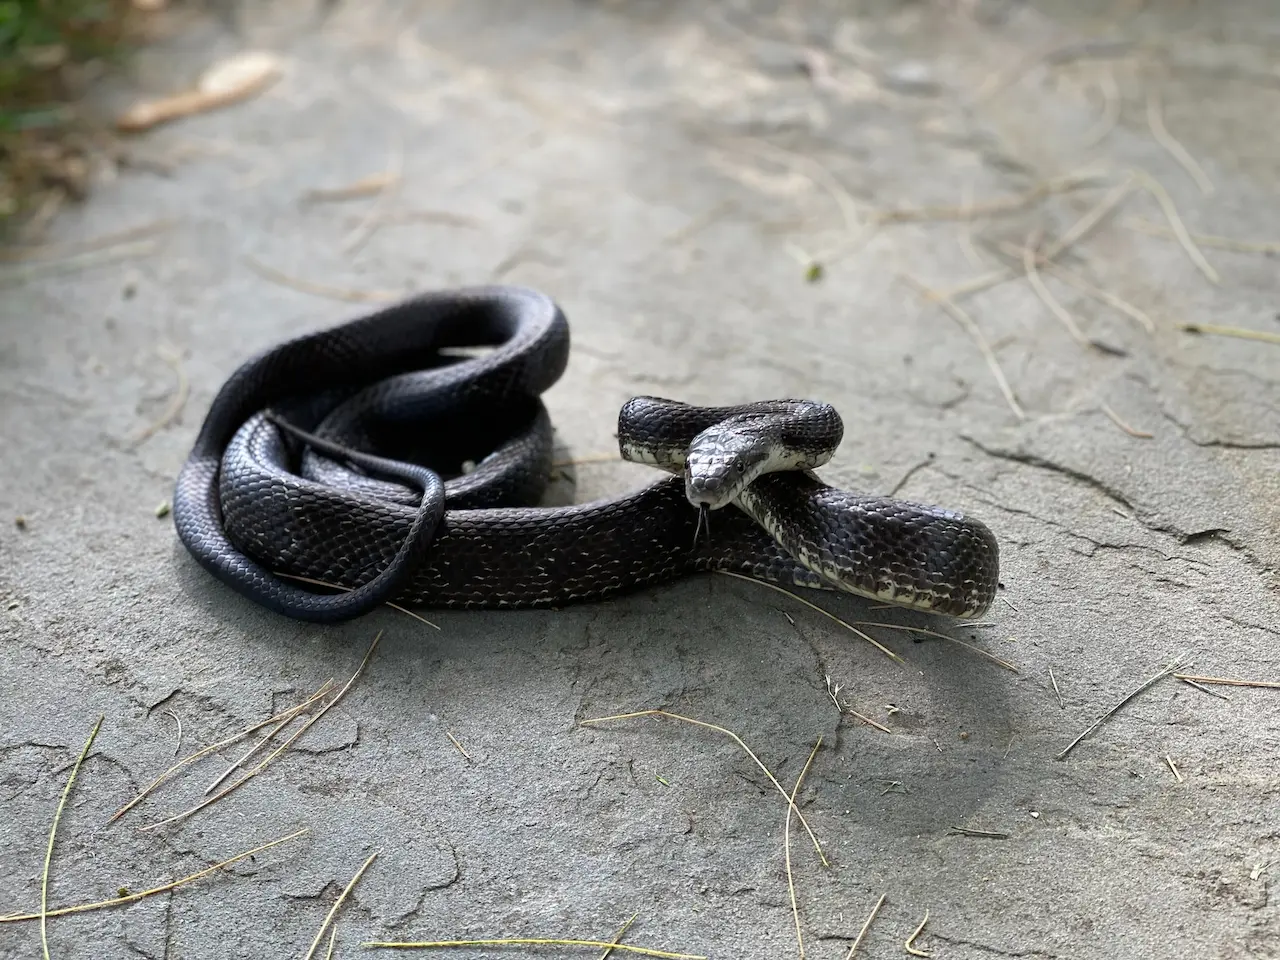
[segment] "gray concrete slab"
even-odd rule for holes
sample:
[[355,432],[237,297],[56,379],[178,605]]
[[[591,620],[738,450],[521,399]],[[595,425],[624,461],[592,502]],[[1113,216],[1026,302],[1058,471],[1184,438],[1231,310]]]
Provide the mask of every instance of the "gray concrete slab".
[[[648,719],[584,728],[587,717],[658,706],[733,728],[790,785],[819,735],[824,742],[798,798],[832,865],[793,831],[794,879],[810,958],[843,958],[876,898],[888,896],[858,955],[893,958],[928,911],[918,946],[939,958],[1280,956],[1280,906],[1271,891],[1280,859],[1280,712],[1275,691],[1232,689],[1221,699],[1168,679],[1144,693],[1061,763],[1053,758],[1102,712],[1180,653],[1206,675],[1279,680],[1280,346],[1180,332],[1193,320],[1279,332],[1274,258],[1205,245],[1220,282],[1210,284],[1175,241],[1126,226],[1134,217],[1163,224],[1160,205],[1141,188],[1067,253],[1062,263],[1150,315],[1154,331],[1046,275],[1045,283],[1107,352],[1079,347],[1022,278],[964,298],[1027,416],[1015,417],[971,337],[899,276],[948,289],[997,266],[987,242],[1060,235],[1106,195],[1107,186],[1043,196],[1012,215],[875,222],[886,211],[1012,198],[1073,172],[1145,170],[1163,184],[1192,232],[1275,243],[1280,237],[1280,15],[1272,4],[866,3],[705,6],[672,2],[214,4],[139,56],[131,75],[98,91],[107,108],[179,88],[221,55],[261,47],[285,58],[283,81],[252,102],[171,125],[130,143],[130,165],[53,225],[59,243],[172,219],[149,253],[51,278],[1,279],[0,638],[0,910],[37,907],[46,834],[68,772],[96,716],[107,718],[60,826],[50,904],[90,901],[165,882],[304,826],[311,834],[195,885],[124,908],[49,921],[50,952],[58,958],[302,956],[341,887],[371,852],[382,852],[339,914],[338,956],[367,940],[569,935],[607,939],[635,912],[629,942],[718,957],[776,958],[797,952],[783,860],[784,803],[746,756],[713,731]],[[837,483],[960,507],[988,520],[1003,544],[1004,595],[988,628],[948,628],[952,635],[1017,664],[1015,674],[960,646],[873,627],[907,668],[791,600],[745,582],[706,576],[609,603],[554,612],[433,614],[438,632],[389,610],[334,629],[291,623],[246,605],[201,572],[157,516],[211,396],[234,366],[261,347],[365,309],[287,288],[253,271],[246,256],[316,284],[392,293],[501,279],[542,287],[564,304],[576,338],[570,370],[548,397],[568,457],[609,452],[616,407],[637,392],[711,403],[796,394],[833,401],[845,416],[847,441],[825,475]],[[261,778],[182,824],[150,833],[134,829],[193,803],[219,767],[208,760],[113,826],[107,816],[172,761],[176,714],[187,751],[258,721],[355,668],[376,631],[382,644],[351,694]],[[634,465],[589,463],[554,491],[556,503],[620,492],[648,478]],[[303,192],[380,173],[399,156],[403,178],[382,200],[302,205]],[[1208,197],[1148,129],[1145,91],[1159,90],[1166,124],[1214,184]],[[38,956],[37,924],[0,924],[0,955]],[[169,355],[191,387],[177,417],[140,445],[134,441],[175,396]],[[840,597],[824,600],[847,618],[926,623]],[[837,711],[824,688],[829,675],[852,707],[888,727],[888,735]],[[372,211],[387,215],[353,252],[343,247]],[[826,276],[807,283],[803,260],[818,255]]]

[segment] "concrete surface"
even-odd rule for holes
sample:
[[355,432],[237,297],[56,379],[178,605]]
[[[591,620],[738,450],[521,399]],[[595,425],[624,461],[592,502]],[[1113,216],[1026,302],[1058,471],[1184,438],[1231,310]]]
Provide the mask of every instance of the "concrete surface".
[[[49,921],[52,957],[302,957],[338,893],[369,853],[382,851],[338,915],[337,956],[355,956],[362,940],[563,936],[608,939],[635,912],[626,942],[722,958],[798,955],[783,863],[783,801],[734,743],[709,730],[650,718],[582,728],[587,717],[657,706],[734,728],[789,788],[817,737],[824,740],[798,798],[832,865],[824,870],[797,829],[791,851],[808,957],[842,959],[878,896],[888,896],[857,955],[893,958],[928,911],[917,947],[941,959],[1279,956],[1280,703],[1274,690],[1230,688],[1218,699],[1169,677],[1150,688],[1059,763],[1053,758],[1102,712],[1181,653],[1203,674],[1279,681],[1280,346],[1179,331],[1186,320],[1278,330],[1275,259],[1205,246],[1222,282],[1211,285],[1174,241],[1126,227],[1135,216],[1163,224],[1160,206],[1141,189],[1063,256],[1063,263],[1151,315],[1156,332],[1046,276],[1045,283],[1109,353],[1079,347],[1022,278],[958,300],[984,332],[1027,417],[1016,419],[969,335],[898,274],[941,290],[992,269],[989,242],[1060,236],[1131,167],[1158,178],[1194,232],[1275,243],[1280,229],[1280,12],[1270,3],[1040,3],[682,4],[673,2],[225,3],[188,14],[122,78],[97,91],[105,109],[179,89],[216,59],[247,47],[277,51],[288,72],[265,96],[131,140],[118,175],[53,225],[59,244],[171,219],[151,250],[50,277],[3,273],[0,623],[0,910],[36,908],[48,827],[71,766],[97,716],[106,718],[58,831],[50,905],[96,900],[174,879],[305,825],[311,834],[197,884],[129,907]],[[641,391],[708,403],[800,394],[836,403],[848,438],[826,475],[835,482],[965,508],[989,522],[1003,543],[1004,595],[987,628],[943,629],[1018,666],[1015,674],[958,645],[872,627],[907,668],[792,600],[747,582],[706,576],[616,602],[555,612],[435,614],[438,632],[390,610],[332,630],[287,622],[244,604],[198,570],[157,516],[215,388],[258,348],[367,309],[290,289],[251,270],[246,256],[314,284],[390,293],[499,279],[538,285],[563,302],[576,337],[570,372],[548,397],[569,458],[609,453],[616,407]],[[106,818],[170,762],[181,717],[184,755],[350,675],[378,630],[383,642],[351,694],[261,777],[179,826],[142,834],[134,829],[191,804],[222,765],[207,759],[111,827]],[[878,211],[1005,199],[1086,167],[1112,179],[978,219],[874,223]],[[647,478],[641,467],[593,462],[556,487],[559,502],[619,492]],[[1208,197],[1147,128],[1146,90],[1159,90],[1166,124],[1216,187]],[[403,177],[382,199],[300,204],[307,189],[341,186],[396,166]],[[0,955],[39,956],[38,924],[0,924]],[[849,618],[927,624],[847,599],[819,598]],[[1123,101],[1117,126],[1092,148],[1111,77]],[[175,398],[175,367],[191,389],[172,423],[134,443]],[[888,727],[888,735],[837,711],[823,685],[829,675],[851,707]],[[825,277],[805,282],[810,256],[825,257]],[[1100,410],[1103,403],[1139,432],[1129,436]]]

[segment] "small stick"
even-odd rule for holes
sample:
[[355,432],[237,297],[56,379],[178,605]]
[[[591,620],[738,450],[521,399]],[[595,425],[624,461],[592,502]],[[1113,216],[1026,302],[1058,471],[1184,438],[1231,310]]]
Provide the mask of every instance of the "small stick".
[[[740,746],[762,771],[793,809],[794,805],[787,792],[758,757],[737,734],[727,728],[659,709],[644,710],[580,721],[584,725],[616,720],[630,719],[647,716],[660,716],[685,722],[710,729],[728,736]],[[806,830],[824,866],[829,865],[821,846],[804,816],[799,810],[795,808],[795,814]]]
[[0,923],[17,922],[39,919],[43,916],[61,916],[94,911],[132,903],[194,882],[235,863],[306,834],[309,829],[303,828],[291,834],[239,854],[181,879],[150,889],[103,901],[60,908],[48,911],[0,916]]
[[1264,681],[1254,681],[1175,673],[1176,678],[1185,682],[1204,684],[1212,684],[1271,689],[1280,689],[1280,682]]
[[1176,766],[1170,755],[1166,754],[1165,758],[1168,766],[1178,782],[1180,783],[1184,782],[1184,778],[1179,771]]
[[446,735],[461,755],[470,763],[475,763],[471,757],[452,733],[451,731],[446,731]]
[[41,883],[41,901],[39,917],[43,956],[45,960],[50,960],[47,936],[48,898],[48,886],[51,863],[58,825],[66,803],[78,774],[81,765],[89,752],[105,717],[100,716],[94,725],[88,738],[74,765],[58,804],[50,831],[43,867]]
[[1211,196],[1214,192],[1214,185],[1203,169],[1180,142],[1171,135],[1164,123],[1159,95],[1155,90],[1149,90],[1147,100],[1147,120],[1154,138],[1189,174],[1205,196]]
[[620,944],[623,937],[632,925],[638,916],[637,912],[628,919],[620,929],[612,942],[603,952],[599,960],[608,960],[608,957],[612,954],[615,947]]
[[899,664],[905,665],[903,658],[848,622],[793,592],[775,584],[744,575],[729,571],[719,570],[717,573],[755,583],[784,594],[845,627],[872,645],[882,653]]
[[1192,239],[1173,202],[1166,189],[1149,174],[1141,170],[1134,170],[1134,175],[1138,177],[1145,189],[1157,200],[1163,211],[1176,238],[1183,247],[1188,256],[1201,272],[1214,284],[1220,283],[1220,277],[1216,270],[1207,261]]
[[365,291],[334,287],[291,276],[268,265],[247,254],[243,258],[249,267],[265,279],[298,291],[325,298],[352,303],[386,303],[400,298],[400,294],[390,291]]
[[1048,671],[1052,686],[1059,703],[1061,709],[1065,709],[1065,703],[1062,696],[1055,677],[1052,666],[1049,666]]
[[1027,418],[999,364],[992,348],[980,328],[970,315],[957,305],[949,296],[931,289],[908,274],[899,274],[900,277],[927,299],[935,303],[957,322],[979,348],[1008,405],[1018,419],[1023,421]]
[[528,938],[503,938],[497,939],[441,941],[399,942],[373,941],[360,944],[365,948],[434,949],[497,946],[569,946],[606,948],[669,960],[709,960],[704,956],[664,951],[604,941],[572,939]]
[[1197,323],[1182,323],[1178,328],[1186,332],[1224,336],[1270,343],[1280,344],[1280,333],[1237,327]]
[[929,912],[927,909],[925,915],[919,925],[911,935],[904,943],[904,948],[906,952],[914,956],[929,958],[933,955],[931,953],[917,949],[913,945],[918,936],[922,933],[929,918]]
[[368,857],[343,890],[327,914],[313,942],[304,959],[311,960],[319,946],[326,930],[330,925],[342,904],[367,869],[378,855],[380,851],[376,851]]
[[819,735],[790,795],[784,829],[784,854],[789,893],[793,914],[800,960],[804,960],[805,952],[794,882],[790,849],[790,829],[792,813],[795,808],[795,798],[812,762],[822,743],[822,737]]
[[[294,580],[345,592],[350,592],[355,589],[316,579],[288,574],[277,571],[275,575]],[[391,602],[386,602],[385,605],[425,624],[437,630],[441,629],[438,625],[401,605]]]
[[1152,439],[1155,435],[1149,432],[1136,429],[1128,424],[1106,403],[1101,403],[1100,408],[1102,412],[1127,434],[1133,437],[1143,439]]
[[1091,726],[1078,736],[1062,751],[1054,759],[1061,761],[1083,740],[1095,731],[1108,719],[1134,698],[1166,676],[1171,674],[1182,665],[1184,657],[1180,655],[1159,672],[1146,680],[1097,719]]
[[862,942],[872,923],[886,899],[887,894],[881,894],[864,923],[844,960],[853,960],[855,953]]

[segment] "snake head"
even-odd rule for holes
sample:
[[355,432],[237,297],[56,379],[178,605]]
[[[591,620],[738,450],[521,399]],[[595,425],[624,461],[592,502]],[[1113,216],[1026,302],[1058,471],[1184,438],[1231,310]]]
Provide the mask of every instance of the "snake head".
[[758,434],[752,431],[736,430],[721,424],[704,431],[693,440],[687,451],[684,471],[687,500],[694,506],[718,509],[729,504],[754,480],[765,470],[770,454],[768,446]]

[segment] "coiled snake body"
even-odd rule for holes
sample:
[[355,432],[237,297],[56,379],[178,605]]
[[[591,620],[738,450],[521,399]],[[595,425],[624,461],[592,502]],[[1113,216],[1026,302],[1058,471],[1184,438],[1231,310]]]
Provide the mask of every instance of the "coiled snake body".
[[[842,590],[956,617],[980,616],[993,601],[998,577],[998,545],[986,526],[957,512],[834,489],[811,472],[831,457],[843,431],[834,409],[811,401],[778,401],[708,409],[644,396],[628,402],[619,416],[619,445],[624,458],[653,464],[670,474],[644,489],[617,498],[564,507],[537,507],[551,474],[552,428],[539,396],[560,377],[568,361],[569,325],[556,304],[538,292],[518,287],[487,287],[421,295],[348,323],[282,344],[243,364],[218,392],[177,482],[172,510],[179,538],[206,569],[244,596],[285,615],[318,622],[350,619],[387,600],[436,607],[543,607],[601,599],[699,571],[730,570],[786,584]],[[317,592],[278,574],[324,581],[348,589],[339,594]],[[457,348],[493,347],[479,356],[456,357]]]

